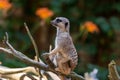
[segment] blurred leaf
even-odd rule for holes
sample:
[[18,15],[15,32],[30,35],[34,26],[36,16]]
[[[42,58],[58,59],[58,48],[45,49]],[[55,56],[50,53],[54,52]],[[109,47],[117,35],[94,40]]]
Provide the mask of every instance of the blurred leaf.
[[20,1],[22,0],[12,0],[12,3],[14,3],[14,6],[17,7],[21,7],[25,4],[26,0]]
[[114,3],[113,5],[113,9],[118,10],[116,11],[120,12],[120,3]]
[[29,38],[26,32],[26,35],[19,32],[16,33],[16,38],[24,43],[23,44],[21,47],[21,49],[22,51],[27,50],[32,43],[31,43]]
[[78,48],[82,50],[87,51],[85,52],[92,56],[96,54],[97,50],[97,49],[96,45],[92,44],[86,44],[82,45],[80,46],[81,45],[77,45],[77,49]]
[[120,29],[120,19],[117,17],[113,16],[109,19],[111,24],[111,25],[115,31],[119,31]]
[[15,59],[6,59],[4,63],[3,61],[3,66],[6,66],[14,68],[21,67],[23,67],[28,66],[22,62],[19,61]]
[[74,2],[76,0],[61,0],[63,3],[70,4]]
[[22,62],[21,62],[14,58],[9,58],[9,57],[4,54],[6,53],[0,53],[0,61],[1,61],[3,66],[12,67],[23,67],[28,66]]
[[107,33],[110,29],[110,25],[108,23],[105,18],[101,17],[97,18],[95,21],[100,27],[103,32]]
[[117,53],[114,53],[110,55],[110,60],[114,60],[118,58],[119,57],[115,54]]
[[53,11],[57,14],[61,12],[61,10],[62,0],[52,0],[51,3],[51,7]]

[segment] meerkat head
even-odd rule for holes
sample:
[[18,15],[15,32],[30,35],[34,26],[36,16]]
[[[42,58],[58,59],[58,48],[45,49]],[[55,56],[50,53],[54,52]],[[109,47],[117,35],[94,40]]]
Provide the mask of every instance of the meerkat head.
[[63,17],[56,17],[55,19],[51,21],[51,24],[57,28],[58,28],[63,31],[65,32],[69,32],[69,26],[70,28],[69,24],[70,26],[69,21],[67,18]]

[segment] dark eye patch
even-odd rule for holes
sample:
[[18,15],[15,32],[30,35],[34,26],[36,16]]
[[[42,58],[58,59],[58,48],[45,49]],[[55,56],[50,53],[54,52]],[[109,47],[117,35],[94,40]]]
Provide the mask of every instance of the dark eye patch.
[[59,19],[56,19],[57,24],[58,23],[63,21]]

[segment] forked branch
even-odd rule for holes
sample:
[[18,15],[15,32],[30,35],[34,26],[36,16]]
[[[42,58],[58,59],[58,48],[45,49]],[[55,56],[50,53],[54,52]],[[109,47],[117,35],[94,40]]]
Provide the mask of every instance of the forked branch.
[[31,59],[26,56],[22,53],[14,49],[12,45],[9,43],[9,39],[7,38],[9,38],[7,32],[6,35],[4,38],[4,41],[5,45],[9,48],[6,48],[0,47],[0,50],[8,53],[9,54],[10,54],[16,57],[22,61],[22,62],[26,62],[25,63],[35,67],[41,68],[39,69],[49,70],[48,66],[41,62],[38,62]]

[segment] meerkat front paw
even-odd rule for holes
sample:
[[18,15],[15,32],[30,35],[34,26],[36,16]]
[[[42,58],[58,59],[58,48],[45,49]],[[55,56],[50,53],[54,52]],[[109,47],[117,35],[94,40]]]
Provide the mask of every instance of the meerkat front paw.
[[50,62],[49,57],[49,53],[43,53],[41,56],[41,58],[42,56],[45,61],[45,63],[48,63],[49,60]]
[[47,58],[49,57],[49,53],[43,53],[41,56],[46,59]]
[[45,62],[50,68],[54,69],[55,67],[54,63],[52,62],[50,58],[50,54],[48,53],[43,53],[42,56],[44,58]]

